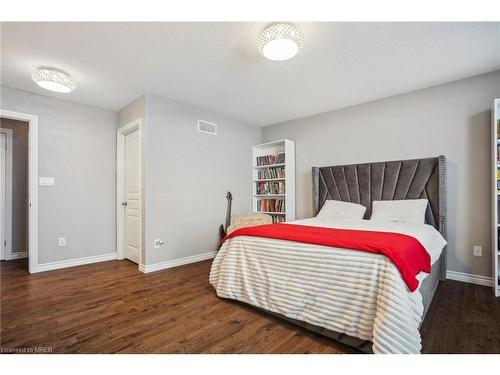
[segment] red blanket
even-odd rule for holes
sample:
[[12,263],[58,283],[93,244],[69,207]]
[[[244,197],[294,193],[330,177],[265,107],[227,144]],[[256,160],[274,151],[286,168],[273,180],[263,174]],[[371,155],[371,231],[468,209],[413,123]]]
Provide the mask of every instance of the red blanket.
[[397,268],[410,291],[416,290],[419,283],[416,277],[421,271],[428,273],[431,271],[430,257],[428,253],[418,240],[411,236],[397,233],[358,230],[338,229],[282,223],[241,228],[227,235],[222,242],[237,236],[246,236],[270,238],[348,249],[386,255]]

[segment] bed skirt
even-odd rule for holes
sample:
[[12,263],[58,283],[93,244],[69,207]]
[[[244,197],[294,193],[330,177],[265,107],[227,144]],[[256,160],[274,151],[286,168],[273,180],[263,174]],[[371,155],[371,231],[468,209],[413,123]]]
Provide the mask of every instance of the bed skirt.
[[[367,354],[373,354],[372,342],[368,340],[365,340],[342,333],[331,330],[299,320],[293,319],[277,313],[266,310],[256,306],[251,305],[241,301],[236,301],[238,302],[264,312],[271,315],[326,337],[329,338]],[[420,327],[421,327],[425,318],[440,280],[442,255],[432,267],[431,274],[425,278],[420,287],[419,290],[421,294],[424,307],[424,310]]]

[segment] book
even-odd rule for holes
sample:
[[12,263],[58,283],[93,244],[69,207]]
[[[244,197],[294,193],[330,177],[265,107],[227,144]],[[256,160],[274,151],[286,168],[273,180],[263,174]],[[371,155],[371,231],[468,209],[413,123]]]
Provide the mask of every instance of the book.
[[285,213],[285,201],[282,199],[259,199],[257,202],[257,211],[262,212],[274,212]]
[[259,156],[256,158],[257,164],[257,166],[264,166],[276,164],[281,164],[285,163],[285,153],[279,153],[275,155],[267,155]]
[[256,194],[260,195],[273,194],[285,194],[285,183],[283,182],[257,182],[256,185]]
[[268,167],[270,168],[263,169],[258,171],[257,175],[258,179],[268,179],[285,178],[285,168],[283,167]]
[[274,223],[278,223],[285,222],[285,217],[282,215],[271,215],[272,219],[273,224]]

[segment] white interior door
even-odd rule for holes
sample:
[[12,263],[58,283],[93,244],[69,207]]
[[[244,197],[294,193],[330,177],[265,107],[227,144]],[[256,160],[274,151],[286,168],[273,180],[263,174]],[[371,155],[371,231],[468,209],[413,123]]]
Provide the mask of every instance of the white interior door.
[[5,252],[6,218],[6,133],[0,133],[0,242],[1,254],[0,256],[1,260],[4,260],[6,256]]
[[122,204],[125,210],[124,241],[124,257],[139,264],[140,260],[141,240],[141,226],[140,185],[140,140],[139,131],[137,130],[125,135],[124,184],[125,192],[124,196],[125,200]]

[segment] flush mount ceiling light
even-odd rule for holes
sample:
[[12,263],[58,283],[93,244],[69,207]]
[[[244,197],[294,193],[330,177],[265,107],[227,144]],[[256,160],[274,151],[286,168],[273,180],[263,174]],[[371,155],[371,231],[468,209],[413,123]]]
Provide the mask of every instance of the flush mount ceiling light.
[[291,24],[276,24],[269,26],[259,35],[258,44],[258,48],[260,53],[270,60],[275,61],[282,61],[287,60],[295,56],[303,47],[303,38],[302,34],[298,28]]
[[56,92],[61,93],[68,93],[72,91],[77,87],[75,83],[68,74],[60,70],[54,68],[44,67],[36,68],[32,74],[32,78],[35,83],[39,86],[45,89]]

